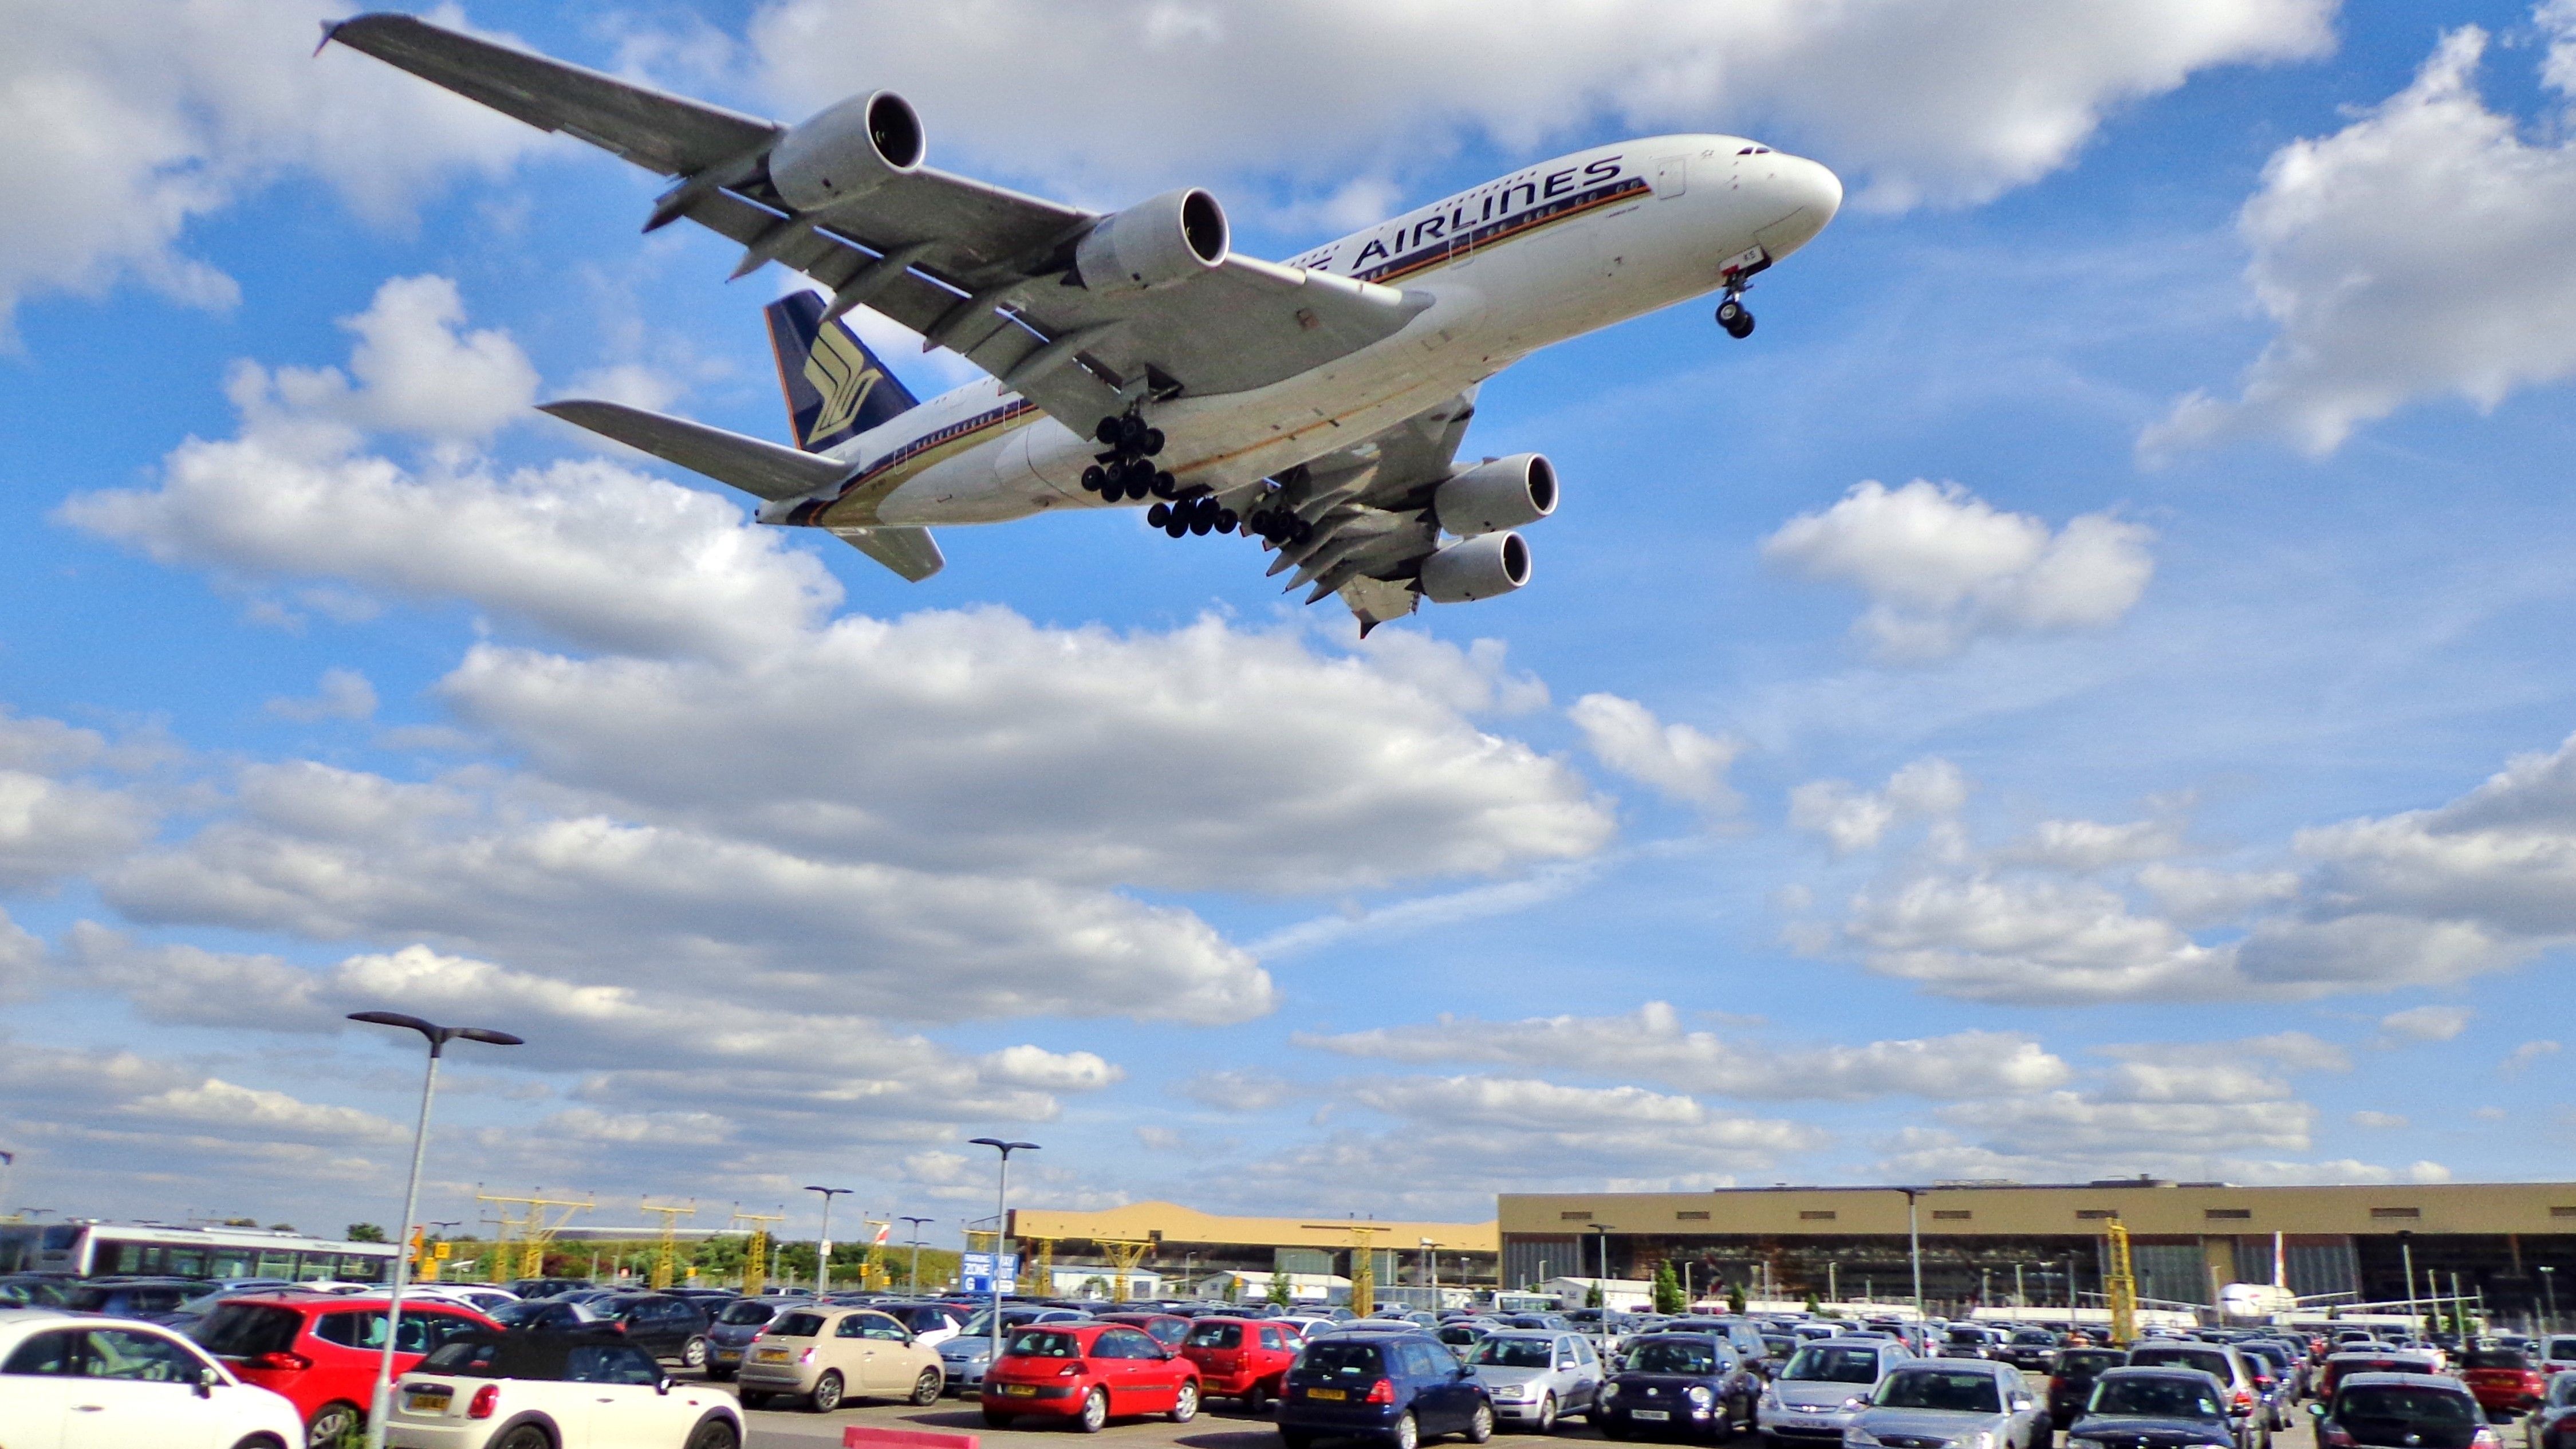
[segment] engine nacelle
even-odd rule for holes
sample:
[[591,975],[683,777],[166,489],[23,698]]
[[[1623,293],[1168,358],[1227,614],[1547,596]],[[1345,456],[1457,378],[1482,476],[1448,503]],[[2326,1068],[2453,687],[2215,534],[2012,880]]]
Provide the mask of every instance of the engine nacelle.
[[1559,494],[1557,477],[1550,462],[1541,454],[1527,453],[1491,461],[1455,474],[1439,485],[1434,494],[1434,511],[1441,528],[1465,538],[1486,535],[1527,525],[1549,516],[1556,508]]
[[1468,602],[1497,596],[1522,588],[1530,579],[1531,563],[1529,547],[1516,532],[1493,532],[1451,543],[1423,559],[1419,573],[1422,595],[1436,603]]
[[840,102],[787,131],[771,150],[768,165],[770,179],[780,197],[799,212],[821,211],[863,197],[890,180],[918,169],[924,155],[924,134],[916,113],[907,101],[892,91],[877,91]]
[[1222,208],[1213,196],[1203,190],[1190,188],[1161,195],[1102,220],[1081,240],[1076,251],[1076,272],[1083,285],[1090,290],[1112,292],[1148,290],[1184,281],[1223,264],[1230,252],[1230,228]]

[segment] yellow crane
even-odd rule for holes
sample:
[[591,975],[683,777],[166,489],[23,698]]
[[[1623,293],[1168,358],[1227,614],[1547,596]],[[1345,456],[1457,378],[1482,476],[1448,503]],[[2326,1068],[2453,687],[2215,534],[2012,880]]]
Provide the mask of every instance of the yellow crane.
[[[525,1197],[476,1193],[476,1200],[504,1209],[497,1217],[501,1251],[496,1256],[496,1268],[515,1278],[543,1277],[544,1256],[553,1239],[574,1213],[596,1207],[592,1199],[552,1199],[544,1197],[542,1187],[533,1195]],[[548,1209],[562,1209],[561,1214],[548,1222]],[[505,1209],[515,1207],[524,1211],[515,1217]]]
[[1021,1241],[1029,1246],[1032,1271],[1024,1275],[1024,1281],[1034,1283],[1039,1294],[1050,1296],[1054,1293],[1054,1250],[1058,1240],[1053,1238],[1023,1237]]
[[765,1285],[770,1233],[768,1225],[783,1221],[786,1215],[782,1213],[768,1215],[744,1212],[735,1208],[727,1226],[748,1222],[751,1226],[747,1236],[741,1293],[746,1297],[759,1297]]
[[1155,1241],[1150,1239],[1133,1240],[1098,1238],[1093,1240],[1111,1259],[1112,1301],[1123,1302],[1129,1301],[1131,1278],[1139,1263],[1154,1249]]
[[646,1200],[640,1205],[643,1212],[660,1216],[662,1221],[658,1236],[656,1255],[649,1279],[649,1286],[657,1291],[666,1290],[671,1286],[674,1275],[677,1253],[676,1225],[679,1218],[694,1215],[697,1211],[693,1201],[684,1205],[656,1204]]
[[1300,1226],[1312,1230],[1345,1230],[1352,1233],[1353,1245],[1350,1274],[1350,1310],[1360,1318],[1370,1317],[1374,1312],[1375,1263],[1373,1235],[1390,1230],[1378,1225],[1346,1222],[1337,1224],[1305,1224]]
[[2134,1273],[2128,1230],[2115,1219],[2107,1224],[2105,1230],[2108,1247],[2108,1267],[2104,1280],[2105,1296],[2110,1315],[2110,1338],[2114,1346],[2126,1348],[2136,1341],[2137,1286]]

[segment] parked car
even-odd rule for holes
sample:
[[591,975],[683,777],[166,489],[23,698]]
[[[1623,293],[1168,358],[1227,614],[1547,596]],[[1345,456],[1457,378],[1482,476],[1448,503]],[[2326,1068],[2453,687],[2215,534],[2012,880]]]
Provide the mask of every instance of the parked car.
[[627,1294],[599,1298],[586,1305],[600,1322],[617,1324],[630,1342],[661,1359],[674,1360],[691,1369],[703,1367],[707,1358],[710,1315],[706,1306],[690,1299],[667,1293]]
[[2369,1373],[2390,1373],[2440,1376],[2440,1363],[2430,1354],[2384,1347],[2365,1351],[2339,1351],[2329,1356],[2318,1375],[2317,1398],[2330,1401],[2339,1391],[2342,1380],[2350,1375]]
[[74,1312],[151,1320],[178,1310],[183,1303],[204,1293],[204,1285],[196,1280],[172,1278],[125,1278],[82,1280],[62,1293],[59,1306]]
[[487,1315],[503,1327],[514,1330],[546,1332],[569,1332],[595,1326],[602,1321],[587,1302],[567,1294],[527,1299],[493,1310]]
[[1497,1332],[1507,1331],[1492,1323],[1469,1320],[1454,1320],[1443,1324],[1433,1331],[1433,1336],[1460,1355],[1465,1357],[1480,1340]]
[[1250,1412],[1261,1413],[1268,1399],[1277,1397],[1302,1343],[1284,1324],[1227,1317],[1209,1317],[1196,1319],[1178,1351],[1200,1370],[1202,1394],[1233,1396]]
[[2125,1365],[2128,1357],[2124,1351],[2108,1348],[2072,1347],[2060,1350],[2052,1362],[2044,1404],[2048,1425],[2052,1430],[2065,1427],[2084,1410],[2090,1399],[2096,1378],[2108,1369]]
[[2508,1418],[2531,1410],[2540,1403],[2546,1392],[2546,1377],[2518,1349],[2500,1348],[2469,1349],[2462,1355],[2460,1377],[2490,1418]]
[[80,1280],[68,1275],[32,1273],[0,1275],[0,1307],[58,1307]]
[[1177,1349],[1187,1335],[1191,1321],[1176,1314],[1156,1312],[1108,1312],[1094,1315],[1098,1321],[1123,1324],[1143,1331],[1164,1349]]
[[708,1354],[704,1372],[708,1378],[719,1383],[733,1379],[752,1339],[779,1313],[789,1308],[810,1306],[812,1300],[764,1297],[739,1299],[721,1309],[708,1332]]
[[2018,1371],[2000,1363],[1943,1359],[1902,1363],[1885,1377],[1854,1416],[1844,1442],[1855,1449],[1884,1445],[1892,1449],[2049,1449],[2039,1438],[2046,1431],[2038,1405],[2028,1392]]
[[[937,1345],[947,1392],[963,1395],[979,1392],[991,1351],[990,1308],[977,1311],[956,1335]],[[1002,1332],[1007,1335],[1026,1325],[1087,1322],[1090,1314],[1084,1309],[1033,1305],[1005,1305],[1001,1315]]]
[[2169,1367],[2117,1368],[2102,1373],[2080,1417],[2067,1423],[2068,1449],[2244,1449],[2248,1429],[2244,1421],[2230,1414],[2226,1393],[2216,1379],[2196,1370]]
[[1197,1365],[1158,1344],[1141,1329],[1124,1323],[1098,1321],[1021,1328],[1006,1342],[1004,1352],[985,1377],[980,1393],[983,1417],[988,1427],[1003,1428],[1024,1415],[1063,1418],[1084,1433],[1098,1432],[1113,1417],[1162,1414],[1175,1423],[1188,1423],[1198,1412],[1201,1390]]
[[[2276,1406],[2274,1429],[2288,1428],[2288,1414],[2304,1395],[2307,1383],[2307,1366],[2303,1352],[2285,1341],[2271,1338],[2254,1338],[2237,1342],[2235,1346],[2252,1361],[2258,1375],[2258,1386],[2266,1387],[2268,1396]],[[2267,1378],[2271,1381],[2267,1387],[2262,1382]]]
[[2576,1371],[2563,1371],[2549,1378],[2542,1403],[2525,1421],[2526,1449],[2576,1449]]
[[923,1406],[937,1401],[946,1386],[941,1358],[935,1350],[915,1343],[907,1329],[881,1310],[814,1304],[788,1307],[762,1328],[737,1369],[742,1405],[755,1409],[780,1396],[801,1397],[814,1412],[831,1413],[848,1397],[898,1398]]
[[740,1449],[745,1424],[730,1395],[669,1378],[653,1356],[612,1331],[594,1329],[576,1333],[520,1332],[463,1338],[444,1344],[398,1381],[387,1428],[388,1449],[570,1449],[575,1446],[622,1449]]
[[2132,1367],[2175,1366],[2199,1370],[2217,1380],[2226,1392],[2230,1414],[2258,1426],[2258,1432],[2248,1439],[2249,1449],[2267,1449],[2273,1423],[2272,1404],[2247,1357],[2232,1346],[2181,1340],[2142,1342],[2132,1347],[2128,1362]]
[[882,1309],[913,1333],[915,1342],[927,1347],[935,1348],[958,1335],[967,1315],[949,1305],[935,1303],[883,1304]]
[[2025,1371],[2046,1370],[2062,1345],[2061,1335],[2045,1328],[2024,1328],[2012,1332],[1999,1347],[1997,1357]]
[[2355,1372],[2341,1379],[2330,1401],[2312,1405],[2318,1449],[2363,1449],[2367,1446],[2383,1446],[2387,1449],[2498,1449],[2500,1442],[2470,1391],[2456,1379],[2431,1374]]
[[1914,1356],[1901,1344],[1886,1338],[1810,1340],[1785,1365],[1758,1402],[1758,1425],[1768,1438],[1778,1444],[1839,1444],[1858,1407],[1887,1373]]
[[1937,1355],[1942,1357],[1974,1359],[2001,1359],[2002,1336],[1992,1329],[1975,1324],[1957,1324],[1949,1327],[1942,1333]]
[[1321,1438],[1356,1437],[1380,1440],[1405,1449],[1447,1433],[1463,1433],[1472,1444],[1490,1440],[1496,1419],[1488,1391],[1443,1343],[1419,1331],[1330,1335],[1311,1341],[1287,1376],[1277,1411],[1283,1449],[1308,1449]]
[[1606,1437],[1621,1439],[1644,1433],[1668,1433],[1725,1438],[1757,1422],[1759,1398],[1765,1382],[1728,1339],[1717,1334],[1662,1331],[1630,1339],[1601,1390],[1601,1406],[1591,1419]]
[[1514,1330],[1489,1335],[1467,1352],[1466,1362],[1486,1389],[1497,1417],[1506,1424],[1528,1427],[1542,1434],[1551,1432],[1561,1415],[1593,1415],[1607,1374],[1590,1336],[1580,1333],[1550,1334]]
[[[338,1445],[344,1436],[364,1423],[380,1366],[390,1299],[292,1293],[273,1293],[225,1300],[189,1329],[189,1336],[243,1380],[274,1391],[293,1403],[305,1428],[302,1442],[318,1448]],[[396,1338],[394,1366],[398,1375],[453,1337],[499,1332],[495,1321],[462,1305],[405,1298]]]
[[295,1407],[280,1395],[246,1382],[181,1334],[139,1320],[80,1316],[57,1309],[0,1307],[0,1432],[10,1446],[53,1446],[205,1444],[283,1449],[304,1443],[305,1426]]
[[2561,1372],[2576,1371],[2576,1335],[2550,1334],[2539,1339],[2538,1364],[2543,1374],[2553,1376]]
[[506,1287],[522,1299],[550,1297],[571,1291],[592,1289],[594,1285],[590,1280],[579,1278],[525,1278],[513,1282]]

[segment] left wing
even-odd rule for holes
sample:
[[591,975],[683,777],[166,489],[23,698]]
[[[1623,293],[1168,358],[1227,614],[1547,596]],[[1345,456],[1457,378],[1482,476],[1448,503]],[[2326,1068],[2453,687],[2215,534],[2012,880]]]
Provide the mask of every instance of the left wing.
[[1276,554],[1268,570],[1273,576],[1292,570],[1288,589],[1311,585],[1307,604],[1337,592],[1360,622],[1363,637],[1378,624],[1410,614],[1420,601],[1413,581],[1422,559],[1436,549],[1441,531],[1432,513],[1432,493],[1453,470],[1455,455],[1475,410],[1473,388],[1359,443],[1254,486],[1240,506],[1248,510],[1283,510],[1296,519],[1295,537],[1262,545]]
[[1083,286],[1072,266],[1076,247],[1107,218],[922,166],[890,177],[865,195],[818,212],[797,212],[770,182],[768,160],[790,128],[395,14],[367,14],[325,27],[333,39],[545,130],[571,135],[678,181],[657,203],[647,229],[684,216],[745,245],[737,276],[775,259],[833,290],[835,311],[866,304],[968,358],[1080,434],[1141,396],[1240,392],[1296,375],[1398,332],[1430,299],[1351,279],[1234,256],[1186,280],[1144,292],[1098,292]]

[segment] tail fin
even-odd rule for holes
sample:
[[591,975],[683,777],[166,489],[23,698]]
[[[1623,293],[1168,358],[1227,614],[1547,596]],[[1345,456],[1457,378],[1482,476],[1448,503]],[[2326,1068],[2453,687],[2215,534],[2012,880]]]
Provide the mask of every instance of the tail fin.
[[823,451],[917,406],[917,400],[841,319],[823,320],[824,300],[801,289],[769,304],[765,311],[796,442],[806,451]]

